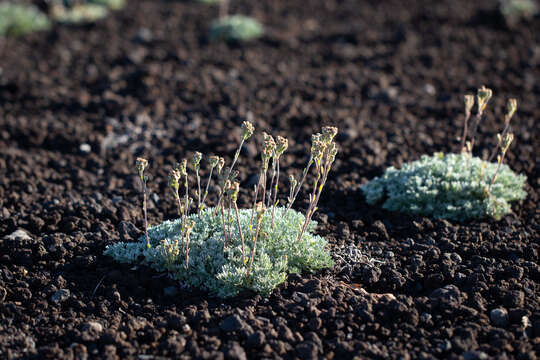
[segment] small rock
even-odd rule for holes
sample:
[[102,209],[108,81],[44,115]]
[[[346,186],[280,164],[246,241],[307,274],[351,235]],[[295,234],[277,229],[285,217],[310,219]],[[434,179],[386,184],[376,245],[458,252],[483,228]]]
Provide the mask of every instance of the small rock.
[[266,338],[265,334],[261,331],[256,331],[247,338],[247,345],[250,347],[256,348],[260,347],[266,342]]
[[57,291],[51,296],[51,301],[55,303],[60,303],[66,301],[70,296],[71,295],[69,290],[67,289],[61,289]]
[[101,333],[103,330],[103,326],[98,322],[92,321],[88,321],[90,322],[85,323],[82,328],[83,331],[92,331],[97,333]]
[[19,229],[9,235],[5,236],[4,239],[9,241],[26,244],[32,241],[32,239],[30,235],[25,231],[21,229]]
[[317,345],[313,342],[311,341],[305,341],[296,346],[296,351],[300,359],[317,359],[318,357],[319,349]]
[[126,221],[121,221],[119,225],[119,231],[121,240],[124,242],[132,240],[138,237],[139,231],[133,223]]
[[232,342],[226,346],[225,351],[224,351],[226,359],[235,360],[247,360],[247,357],[245,351],[238,342]]
[[87,154],[91,152],[91,150],[92,150],[90,145],[86,143],[84,143],[80,145],[79,149],[81,152],[82,153]]
[[468,351],[463,354],[463,358],[466,360],[485,360],[489,358],[489,357],[485,352],[479,351]]
[[237,315],[235,314],[236,315],[231,315],[226,318],[222,321],[220,325],[221,329],[227,332],[238,331],[239,331],[245,328],[246,326],[245,322]]
[[497,308],[490,311],[490,318],[492,322],[495,326],[502,327],[506,327],[508,324],[509,318],[507,310],[504,308]]
[[152,31],[150,29],[143,27],[138,30],[136,34],[135,40],[142,43],[147,43],[152,41],[153,37]]
[[382,221],[378,220],[373,224],[373,226],[377,234],[385,240],[389,240],[390,238],[387,231],[386,227]]
[[174,335],[176,336],[171,336],[166,338],[161,344],[161,346],[168,354],[169,355],[177,355],[181,354],[184,350],[186,345],[186,341],[184,337],[182,336]]

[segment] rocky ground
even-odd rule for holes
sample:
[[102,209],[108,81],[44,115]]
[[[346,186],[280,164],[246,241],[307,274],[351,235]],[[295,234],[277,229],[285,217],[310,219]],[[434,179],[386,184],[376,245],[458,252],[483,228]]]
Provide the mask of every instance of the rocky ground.
[[[531,20],[509,29],[496,10],[496,1],[399,1],[313,0],[233,1],[232,11],[254,15],[268,27],[264,39],[240,46],[207,41],[207,24],[217,16],[217,9],[195,2],[175,0],[130,0],[128,8],[91,27],[57,27],[50,33],[0,41],[0,359],[156,359],[179,358],[224,359],[362,358],[421,359],[435,358],[470,359],[504,358],[535,359],[540,351],[539,174],[540,21]],[[150,223],[174,217],[176,209],[166,187],[167,169],[176,161],[197,151],[233,156],[242,120],[252,120],[258,129],[289,137],[290,149],[283,162],[284,172],[299,172],[305,163],[311,134],[329,123],[339,126],[340,153],[320,204],[318,233],[329,239],[336,266],[317,274],[293,275],[267,299],[250,293],[226,301],[186,289],[161,274],[139,267],[121,266],[101,254],[107,244],[136,239],[142,227],[139,190],[133,163],[138,155],[150,159]],[[481,129],[476,155],[487,155],[494,145],[506,98],[517,97],[519,106],[514,125],[516,140],[507,158],[511,168],[528,176],[528,197],[499,222],[488,220],[462,224],[390,213],[366,204],[358,186],[391,167],[435,151],[456,151],[463,121],[462,95],[484,84],[495,91]],[[261,136],[247,145],[239,163],[244,188],[239,203],[248,207]],[[305,196],[294,207],[305,209]]]

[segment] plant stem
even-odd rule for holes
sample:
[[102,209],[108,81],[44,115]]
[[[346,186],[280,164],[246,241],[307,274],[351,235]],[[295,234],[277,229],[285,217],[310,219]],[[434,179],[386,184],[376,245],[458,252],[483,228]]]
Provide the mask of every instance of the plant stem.
[[[228,180],[229,180],[230,176],[235,165],[238,159],[243,145],[245,141],[243,137],[238,148],[235,153],[232,164],[229,168],[227,173],[223,180],[224,182]],[[222,192],[218,200],[217,207],[221,204],[224,194],[224,192]]]
[[296,190],[292,199],[289,203],[287,207],[287,212],[292,206],[306,178],[310,168],[312,166],[313,162],[313,157],[311,154],[308,163],[304,169],[302,177],[300,181],[297,185],[297,186]]
[[253,206],[251,210],[251,214],[249,226],[250,236],[251,236],[252,229],[252,225],[255,211],[256,203],[257,203],[258,189],[260,182],[260,178],[259,178],[257,183],[258,184],[254,186],[254,197]]
[[468,124],[470,117],[471,114],[470,111],[467,111],[465,115],[464,125],[463,134],[461,140],[460,152],[461,151],[463,151],[465,144],[468,131]]
[[224,247],[228,246],[227,245],[228,240],[227,237],[227,232],[225,223],[224,208],[223,203],[221,203],[220,207],[221,213],[223,230],[224,234]]
[[274,221],[275,205],[276,207],[278,189],[280,172],[279,158],[278,157],[276,166],[277,168],[277,177],[276,182],[274,186],[274,195],[272,203],[271,225],[272,230],[274,226]]
[[214,167],[211,167],[208,179],[205,190],[205,193],[202,200],[202,206],[204,206],[205,201],[208,194],[209,187],[211,180]]
[[253,239],[253,246],[250,258],[250,262],[247,273],[246,274],[246,279],[249,279],[249,277],[252,267],[256,249],[257,240],[260,230],[262,222],[262,216],[257,222],[257,227],[255,235]]
[[151,247],[148,234],[148,230],[147,209],[147,191],[146,180],[145,180],[141,178],[141,180],[143,191],[143,209],[144,219],[145,235],[147,249]]
[[236,202],[233,202],[237,223],[239,233],[241,240],[242,263],[244,266],[245,264],[245,242],[243,233],[242,228],[240,223],[239,212]]
[[198,190],[197,193],[198,198],[197,211],[198,216],[200,219],[201,201],[201,186],[199,173],[199,169],[197,167],[196,173]]

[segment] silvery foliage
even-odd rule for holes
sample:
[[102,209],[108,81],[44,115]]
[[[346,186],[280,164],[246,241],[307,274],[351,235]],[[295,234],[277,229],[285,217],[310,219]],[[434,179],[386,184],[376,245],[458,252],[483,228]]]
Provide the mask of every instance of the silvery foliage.
[[534,17],[539,11],[539,6],[536,0],[499,0],[499,7],[502,14],[510,25],[514,25],[523,19],[530,19]]
[[373,204],[382,201],[384,208],[389,210],[460,221],[477,218],[491,217],[498,219],[511,210],[510,202],[523,199],[527,196],[523,188],[526,180],[525,175],[516,175],[508,166],[503,164],[490,192],[489,186],[497,168],[497,164],[488,162],[476,157],[472,157],[468,154],[447,154],[437,153],[432,156],[425,155],[419,160],[404,164],[400,170],[393,167],[388,168],[382,176],[374,179],[361,187],[368,203]]
[[29,5],[24,5],[6,2],[0,2],[0,36],[21,36],[33,32],[46,30],[50,28],[50,22],[46,15],[33,6]]
[[[275,211],[275,222],[273,230],[271,226],[270,210],[264,216],[256,247],[256,253],[250,278],[246,279],[249,255],[253,244],[250,235],[249,225],[252,214],[251,209],[240,209],[239,214],[240,221],[245,239],[246,264],[242,264],[241,241],[233,211],[231,211],[230,225],[233,244],[224,247],[224,237],[220,211],[216,216],[212,208],[202,210],[200,220],[195,213],[188,217],[196,221],[191,235],[188,270],[185,271],[183,255],[169,257],[165,249],[168,244],[173,244],[176,238],[181,248],[181,220],[167,221],[148,229],[151,248],[146,248],[144,236],[134,243],[118,243],[107,247],[104,253],[123,263],[145,264],[159,271],[168,271],[172,277],[188,287],[200,288],[220,297],[228,297],[236,295],[241,289],[249,289],[268,296],[274,288],[285,280],[288,273],[298,273],[302,271],[316,271],[333,265],[330,253],[326,250],[327,240],[309,232],[314,230],[316,223],[312,222],[300,242],[296,241],[300,228],[304,221],[304,215],[291,209],[287,212],[285,208],[278,207]],[[225,213],[227,223],[227,210]]]
[[242,15],[233,15],[218,19],[212,23],[210,30],[210,38],[217,40],[222,39],[228,41],[234,41],[239,42],[253,40],[262,36],[264,32],[264,28],[256,19]]

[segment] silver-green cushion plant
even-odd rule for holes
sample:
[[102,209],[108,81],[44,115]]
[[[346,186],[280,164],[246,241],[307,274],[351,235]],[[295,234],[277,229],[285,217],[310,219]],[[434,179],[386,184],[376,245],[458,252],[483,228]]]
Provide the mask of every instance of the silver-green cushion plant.
[[254,18],[242,15],[233,15],[229,16],[225,16],[216,20],[211,24],[210,31],[210,38],[214,40],[223,40],[235,42],[244,42],[257,39],[264,34],[264,29],[261,23]]
[[[318,202],[337,152],[337,146],[333,140],[338,128],[324,127],[321,134],[314,134],[312,138],[311,155],[299,181],[289,175],[290,188],[286,206],[279,206],[278,194],[280,174],[280,158],[288,146],[288,140],[278,135],[276,142],[272,136],[264,133],[259,179],[253,193],[253,208],[239,209],[237,203],[240,186],[236,179],[239,174],[234,168],[244,143],[254,132],[252,123],[244,122],[241,141],[230,166],[225,168],[225,160],[217,156],[208,157],[209,173],[204,192],[199,174],[202,154],[195,151],[192,164],[196,179],[196,189],[190,192],[187,158],[177,164],[169,176],[169,185],[178,208],[178,219],[164,222],[149,228],[147,218],[147,177],[145,171],[149,164],[145,158],[137,158],[136,165],[141,186],[145,234],[134,243],[119,243],[108,246],[104,253],[120,262],[147,265],[159,271],[165,271],[184,286],[206,290],[219,297],[234,296],[245,288],[267,296],[277,286],[284,281],[289,273],[311,272],[332,266],[333,262],[327,248],[328,244],[325,239],[313,233],[316,225],[312,218],[317,209]],[[311,169],[315,172],[307,210],[304,214],[294,210],[292,206]],[[217,174],[218,197],[216,207],[207,208],[205,204],[213,174]],[[197,211],[190,214],[192,207]]]
[[[375,178],[362,187],[366,200],[370,204],[382,202],[382,206],[387,210],[460,221],[477,218],[492,217],[496,219],[500,218],[511,210],[510,202],[526,198],[526,192],[522,189],[527,178],[522,175],[517,175],[506,165],[502,165],[498,172],[498,164],[485,161],[477,157],[471,157],[468,153],[454,154],[437,153],[432,156],[425,155],[419,160],[405,164],[399,169],[391,167],[386,170],[383,176]],[[497,178],[489,192],[491,179],[498,173]]]
[[0,5],[0,36],[11,36],[15,37],[34,32],[47,30],[50,28],[51,24],[47,16],[41,12],[34,6],[17,4],[6,2],[2,2]]
[[[123,263],[147,265],[159,271],[166,271],[175,279],[192,288],[200,288],[220,297],[227,297],[235,295],[242,289],[249,289],[264,295],[270,294],[273,289],[285,280],[289,273],[311,272],[332,266],[332,261],[327,249],[327,240],[310,232],[316,227],[313,221],[300,241],[296,241],[300,230],[299,225],[305,221],[304,215],[292,209],[288,210],[282,206],[275,210],[274,227],[271,226],[271,213],[265,212],[259,232],[265,236],[259,236],[251,276],[247,276],[248,264],[242,261],[242,243],[238,227],[231,223],[231,240],[226,243],[220,214],[213,208],[204,209],[199,216],[195,214],[190,215],[189,219],[194,221],[194,226],[190,236],[189,267],[184,267],[184,258],[169,250],[176,248],[182,237],[182,220],[166,221],[161,224],[147,229],[151,246],[147,248],[144,236],[134,243],[118,243],[108,247],[104,253]],[[243,234],[251,238],[250,223],[253,212],[249,209],[239,209],[239,218]],[[245,251],[251,252],[250,246],[246,246]]]
[[[490,217],[498,219],[511,211],[511,202],[524,199],[526,195],[524,188],[526,177],[515,173],[503,163],[505,155],[513,139],[513,135],[510,131],[510,120],[516,109],[515,98],[509,101],[504,130],[498,137],[498,145],[488,161],[472,156],[475,133],[485,107],[491,96],[491,90],[482,87],[477,95],[478,105],[478,112],[470,129],[467,128],[474,97],[470,95],[466,96],[466,116],[464,134],[462,138],[462,151],[458,154],[449,154],[437,153],[432,156],[423,155],[420,160],[404,164],[400,169],[389,167],[382,176],[373,179],[361,188],[369,204],[382,203],[382,207],[388,210],[437,218],[461,221]],[[496,163],[489,161],[498,154]],[[466,137],[471,134],[471,140],[467,142]]]
[[512,26],[517,24],[520,20],[525,19],[530,19],[534,17],[539,11],[539,6],[536,0],[500,0],[499,3],[500,12],[504,17],[508,25]]
[[90,24],[98,21],[104,18],[108,15],[108,9],[104,6],[92,3],[81,3],[76,4],[71,7],[67,7],[60,3],[53,3],[51,13],[51,17],[56,21],[60,23],[72,25]]

